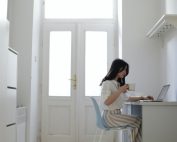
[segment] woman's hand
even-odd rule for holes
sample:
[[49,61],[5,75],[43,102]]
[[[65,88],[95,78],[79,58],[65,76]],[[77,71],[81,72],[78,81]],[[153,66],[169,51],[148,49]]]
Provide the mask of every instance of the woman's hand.
[[120,87],[119,88],[120,92],[125,93],[128,89],[129,88],[128,84],[126,84]]
[[154,97],[152,96],[146,96],[145,95],[144,100],[154,100]]

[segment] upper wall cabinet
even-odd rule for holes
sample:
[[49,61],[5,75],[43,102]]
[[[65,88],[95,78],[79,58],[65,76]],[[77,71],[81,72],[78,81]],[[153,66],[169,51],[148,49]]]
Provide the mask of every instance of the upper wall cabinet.
[[146,35],[146,36],[150,38],[159,37],[161,36],[165,33],[170,30],[175,29],[177,28],[177,14],[166,14],[162,16],[153,26]]

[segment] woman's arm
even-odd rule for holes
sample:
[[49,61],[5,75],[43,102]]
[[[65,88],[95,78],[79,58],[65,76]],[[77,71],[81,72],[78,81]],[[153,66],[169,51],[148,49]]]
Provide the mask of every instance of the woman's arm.
[[129,96],[128,100],[126,101],[133,101],[131,102],[135,101],[144,100],[144,97],[142,96]]
[[133,101],[146,100],[154,100],[154,97],[152,96],[130,96],[127,101]]
[[125,93],[127,91],[128,87],[128,85],[124,85],[120,87],[119,87],[117,91],[112,92],[112,94],[105,100],[104,104],[109,106],[110,105],[121,95],[123,94],[121,93]]

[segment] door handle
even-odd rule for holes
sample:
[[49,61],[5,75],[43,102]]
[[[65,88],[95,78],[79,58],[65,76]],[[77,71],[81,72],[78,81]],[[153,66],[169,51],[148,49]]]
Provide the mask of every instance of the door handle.
[[69,80],[71,81],[71,84],[74,90],[76,89],[77,85],[77,78],[75,73]]
[[68,80],[75,81],[77,80],[72,78]]

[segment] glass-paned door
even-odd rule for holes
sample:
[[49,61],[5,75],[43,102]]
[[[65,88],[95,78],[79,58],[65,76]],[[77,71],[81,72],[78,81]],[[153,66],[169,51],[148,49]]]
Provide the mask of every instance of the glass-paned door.
[[[52,24],[47,22],[44,27],[43,56],[43,102],[42,109],[43,107],[42,116],[42,142],[88,142],[92,141],[95,134],[95,116],[92,105],[88,96],[94,96],[99,98],[100,92],[99,84],[106,73],[110,62],[115,58],[116,54],[114,45],[113,26],[110,24],[92,24],[84,23],[80,24],[76,23],[71,24],[67,23],[63,24],[59,23]],[[106,140],[110,140],[113,138],[108,136]]]

